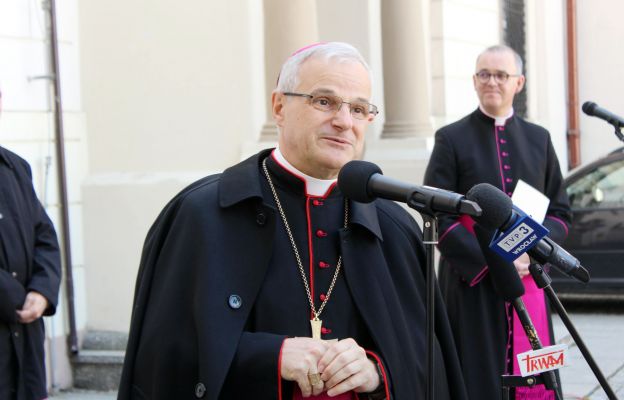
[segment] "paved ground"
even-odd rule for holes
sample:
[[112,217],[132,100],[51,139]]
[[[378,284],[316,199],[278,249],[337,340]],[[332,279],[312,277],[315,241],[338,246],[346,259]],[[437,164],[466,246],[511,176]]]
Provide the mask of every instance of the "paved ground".
[[[570,318],[603,374],[607,379],[612,389],[620,399],[624,399],[624,346],[623,342],[624,336],[624,314],[600,314],[580,312],[571,313]],[[573,342],[566,328],[561,320],[555,315],[554,322],[555,336],[558,342],[570,343],[570,351],[569,355],[570,365],[560,370],[565,399],[587,399],[596,400],[609,398],[600,386],[589,366],[583,358],[580,351]]]
[[[599,313],[595,310],[574,309],[570,317],[574,325],[592,354],[596,362],[618,397],[624,400],[624,312],[621,306],[617,310],[612,310],[608,307],[600,306]],[[571,364],[561,370],[561,376],[565,400],[599,400],[608,399],[588,365],[584,360],[580,351],[573,342],[565,326],[558,316],[553,316],[556,341],[568,343],[570,347],[569,359]],[[116,400],[116,392],[100,392],[73,391],[55,394],[49,400]]]

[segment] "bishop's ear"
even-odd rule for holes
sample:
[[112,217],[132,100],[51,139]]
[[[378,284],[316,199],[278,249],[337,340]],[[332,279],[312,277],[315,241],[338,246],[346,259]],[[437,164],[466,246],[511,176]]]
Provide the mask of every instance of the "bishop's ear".
[[286,96],[281,92],[273,91],[271,99],[272,99],[272,115],[274,120],[278,126],[282,125],[284,118],[283,112],[284,110],[284,104],[286,100]]
[[525,81],[526,79],[524,75],[520,75],[517,80],[517,84],[515,92],[516,94],[522,91],[523,87],[524,89]]

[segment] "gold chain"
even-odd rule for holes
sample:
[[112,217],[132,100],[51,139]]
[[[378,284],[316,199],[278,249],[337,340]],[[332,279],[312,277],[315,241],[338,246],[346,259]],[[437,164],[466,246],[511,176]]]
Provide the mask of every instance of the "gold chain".
[[[325,298],[317,312],[316,310],[308,282],[292,232],[288,223],[283,209],[272,181],[266,165],[266,157],[262,164],[263,170],[266,176],[280,214],[293,249],[297,262],[298,266],[305,288],[312,312],[317,320],[318,319],[325,307],[330,297],[335,285],[341,266],[342,257],[339,256],[335,272]],[[348,223],[348,202],[345,197],[344,204],[345,213],[344,218],[344,228],[346,228]]]

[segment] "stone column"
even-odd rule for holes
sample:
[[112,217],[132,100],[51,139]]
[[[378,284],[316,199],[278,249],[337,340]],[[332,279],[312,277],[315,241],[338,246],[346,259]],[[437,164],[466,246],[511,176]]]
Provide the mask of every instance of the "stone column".
[[264,0],[265,62],[266,121],[262,129],[260,140],[267,141],[277,141],[277,128],[272,119],[271,104],[271,94],[275,87],[280,68],[283,63],[293,52],[302,47],[319,41],[319,37],[317,25],[317,16],[315,0]]
[[395,0],[381,2],[382,39],[385,105],[383,111],[385,115],[385,123],[382,133],[382,138],[409,138],[430,136],[433,130],[430,112],[430,91],[429,60],[427,41],[427,23],[426,8],[422,0]]

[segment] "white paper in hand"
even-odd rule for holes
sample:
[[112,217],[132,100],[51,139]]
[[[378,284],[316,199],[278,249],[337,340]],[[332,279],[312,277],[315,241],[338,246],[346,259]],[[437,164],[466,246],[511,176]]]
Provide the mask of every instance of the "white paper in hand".
[[514,205],[522,210],[534,220],[543,224],[550,201],[549,198],[533,187],[522,180],[519,180],[511,198]]

